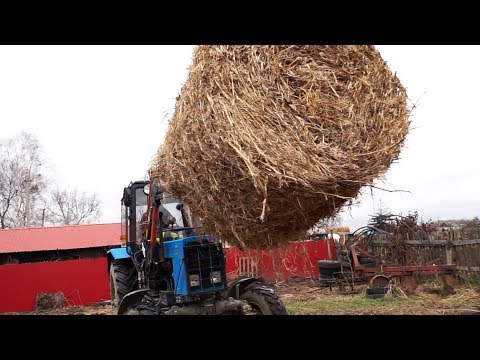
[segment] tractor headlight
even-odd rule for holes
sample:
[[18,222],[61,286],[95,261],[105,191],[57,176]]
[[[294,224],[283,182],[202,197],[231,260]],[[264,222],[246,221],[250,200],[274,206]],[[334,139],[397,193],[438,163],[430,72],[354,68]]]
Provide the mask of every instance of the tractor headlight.
[[210,273],[210,279],[213,284],[217,283],[221,283],[222,282],[221,273],[220,271],[214,271]]
[[193,274],[192,276],[191,274],[189,278],[190,282],[190,287],[196,287],[200,286],[200,279],[198,274]]

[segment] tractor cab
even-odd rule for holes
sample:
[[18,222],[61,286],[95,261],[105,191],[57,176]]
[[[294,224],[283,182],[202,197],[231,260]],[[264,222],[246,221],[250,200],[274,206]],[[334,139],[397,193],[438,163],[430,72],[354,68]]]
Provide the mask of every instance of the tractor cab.
[[[147,233],[148,221],[148,198],[151,186],[149,181],[135,181],[125,188],[123,194],[121,201],[121,237],[123,246],[138,244]],[[160,202],[159,209],[161,216],[159,220],[162,229],[166,229],[171,233],[173,238],[176,238],[185,236],[185,230],[180,230],[189,225],[185,215],[181,202],[172,196],[157,189],[157,194],[152,195],[158,197]]]

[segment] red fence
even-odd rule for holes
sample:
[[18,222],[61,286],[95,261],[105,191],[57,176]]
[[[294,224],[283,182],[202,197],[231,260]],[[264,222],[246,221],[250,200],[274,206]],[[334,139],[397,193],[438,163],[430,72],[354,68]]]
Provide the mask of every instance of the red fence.
[[250,276],[259,276],[268,281],[285,280],[291,277],[318,277],[319,273],[317,265],[317,260],[336,259],[334,240],[331,239],[327,240],[309,240],[291,243],[286,247],[281,249],[259,250],[250,250],[246,252],[241,251],[235,248],[228,248],[225,250],[226,256],[226,272],[229,277],[233,277],[241,275]]
[[69,305],[83,305],[96,303],[110,298],[106,258],[87,259],[19,264],[0,265],[0,313],[7,312],[32,311],[35,307],[36,293],[45,293],[62,292]]

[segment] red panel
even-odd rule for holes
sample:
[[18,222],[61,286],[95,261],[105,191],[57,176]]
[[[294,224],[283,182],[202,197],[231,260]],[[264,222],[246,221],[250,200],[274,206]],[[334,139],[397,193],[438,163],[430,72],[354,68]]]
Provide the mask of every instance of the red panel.
[[229,247],[231,248],[225,248],[226,267],[226,271],[227,275],[234,276],[238,275],[239,259],[239,257],[244,256],[245,256],[245,253],[236,248],[233,248]]
[[0,266],[0,312],[9,312],[30,311],[34,310],[37,292],[62,292],[70,305],[84,305],[97,303],[103,300],[110,299],[108,274],[107,269],[107,258],[84,259],[63,261],[5,265]]
[[[240,257],[249,257],[258,263],[258,275],[268,281],[285,280],[290,277],[318,277],[319,273],[317,265],[317,260],[336,259],[334,240],[330,239],[328,240],[309,240],[290,243],[287,247],[279,249],[259,250],[250,250],[243,252],[236,248],[227,248],[225,252],[226,254],[226,271],[231,277],[239,275]],[[327,247],[330,246],[330,252]]]

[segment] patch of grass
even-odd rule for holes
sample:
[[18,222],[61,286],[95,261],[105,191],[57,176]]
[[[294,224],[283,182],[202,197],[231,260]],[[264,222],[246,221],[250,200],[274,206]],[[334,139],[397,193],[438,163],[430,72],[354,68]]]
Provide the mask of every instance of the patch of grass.
[[284,302],[289,314],[296,315],[357,314],[406,314],[410,315],[433,314],[450,314],[454,311],[465,309],[472,311],[478,311],[480,302],[480,293],[469,287],[464,286],[455,288],[457,294],[447,296],[438,294],[425,293],[419,290],[414,294],[407,297],[393,297],[387,296],[383,299],[370,299],[366,297],[365,292],[358,294],[351,295],[333,294],[321,294],[317,297],[304,300],[296,299],[285,299]]
[[463,274],[461,273],[457,275],[457,280],[458,278],[459,283],[472,287],[478,290],[480,289],[480,274],[479,272],[475,272],[473,273],[468,274]]
[[423,283],[424,286],[429,287],[433,287],[438,288],[443,287],[443,282],[440,276],[436,275],[432,275],[427,278],[423,282],[419,282],[419,283]]
[[448,296],[442,296],[442,297],[425,294],[420,294],[416,296],[417,301],[421,302],[427,306],[442,308],[449,308],[472,307],[478,307],[480,303],[480,294],[472,288],[462,288],[460,289],[456,289],[456,294]]
[[399,306],[403,303],[408,302],[408,299],[386,297],[383,299],[369,299],[363,294],[356,294],[351,296],[345,295],[339,295],[327,296],[304,302],[298,301],[285,301],[285,305],[290,314],[327,314],[361,312],[371,310],[377,310],[388,309]]

